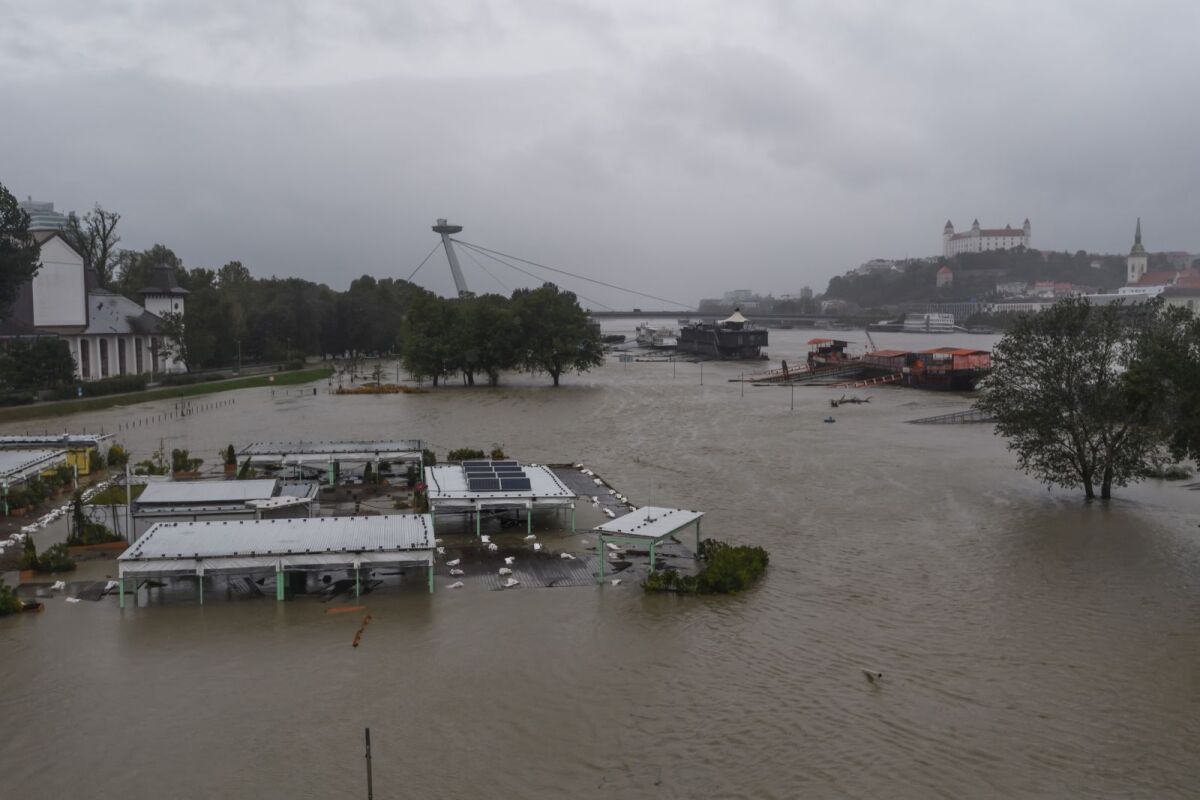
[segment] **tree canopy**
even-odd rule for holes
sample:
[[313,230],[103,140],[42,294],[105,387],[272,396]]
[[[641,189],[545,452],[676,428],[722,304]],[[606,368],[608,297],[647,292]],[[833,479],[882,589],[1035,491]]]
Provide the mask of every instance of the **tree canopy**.
[[[1083,299],[1063,300],[1045,311],[1022,317],[996,347],[978,407],[996,417],[996,428],[1017,455],[1019,467],[1051,485],[1083,489],[1086,497],[1110,498],[1113,485],[1122,486],[1143,476],[1164,454],[1176,431],[1187,427],[1186,392],[1196,393],[1197,346],[1183,344],[1188,330],[1196,331],[1176,310],[1167,311],[1159,304],[1093,306]],[[1172,377],[1161,373],[1169,359],[1184,358]]]
[[39,267],[39,247],[29,232],[30,217],[19,205],[17,199],[0,183],[0,318],[6,317],[22,285],[34,277]]
[[450,375],[461,374],[465,383],[473,385],[477,374],[486,375],[489,385],[498,385],[502,371],[515,370],[549,374],[557,387],[564,371],[584,371],[603,362],[603,352],[598,333],[588,325],[587,316],[572,293],[561,291],[551,283],[535,290],[519,289],[509,299],[496,294],[445,299],[426,293],[415,298],[405,318],[401,333],[404,365],[412,375],[433,379],[435,385]]
[[117,247],[121,239],[116,232],[116,227],[121,218],[120,214],[106,210],[97,203],[92,211],[87,212],[82,219],[73,212],[69,215],[64,235],[67,240],[83,257],[85,269],[95,269],[100,286],[107,287],[111,284],[119,258]]

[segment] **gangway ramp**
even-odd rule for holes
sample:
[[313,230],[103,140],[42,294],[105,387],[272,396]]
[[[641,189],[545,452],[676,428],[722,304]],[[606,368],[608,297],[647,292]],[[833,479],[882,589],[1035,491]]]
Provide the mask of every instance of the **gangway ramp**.
[[978,409],[971,409],[962,411],[912,420],[908,420],[910,424],[962,424],[995,422],[995,418],[986,412]]

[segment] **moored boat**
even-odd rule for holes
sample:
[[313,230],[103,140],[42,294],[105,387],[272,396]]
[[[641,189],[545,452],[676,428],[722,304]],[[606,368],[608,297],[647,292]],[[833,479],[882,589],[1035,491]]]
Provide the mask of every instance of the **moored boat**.
[[738,309],[729,317],[715,323],[695,322],[681,329],[679,335],[679,350],[721,359],[740,360],[766,358],[762,351],[768,342],[768,333],[766,329],[752,326]]

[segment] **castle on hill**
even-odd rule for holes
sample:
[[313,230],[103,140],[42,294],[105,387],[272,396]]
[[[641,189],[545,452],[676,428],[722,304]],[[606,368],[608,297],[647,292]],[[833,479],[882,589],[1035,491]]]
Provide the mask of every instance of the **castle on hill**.
[[976,218],[969,230],[957,234],[951,221],[947,220],[943,233],[943,256],[949,258],[962,253],[978,253],[987,251],[1011,249],[1020,246],[1027,248],[1031,247],[1031,222],[1026,218],[1022,228],[1016,229],[1007,224],[1004,228],[990,229],[983,229]]

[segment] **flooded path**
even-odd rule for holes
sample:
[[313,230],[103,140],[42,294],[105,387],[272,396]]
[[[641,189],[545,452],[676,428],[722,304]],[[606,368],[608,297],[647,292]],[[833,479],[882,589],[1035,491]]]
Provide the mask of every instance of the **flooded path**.
[[[9,731],[0,741],[0,797],[363,797],[362,727],[371,726],[378,797],[678,798],[1126,796],[1191,797],[1200,778],[1200,493],[1158,481],[1123,490],[1114,503],[1085,505],[1074,493],[1049,491],[1013,470],[1013,459],[987,425],[906,425],[906,420],[963,409],[965,398],[890,387],[854,391],[872,402],[830,410],[828,399],[850,391],[811,388],[779,389],[730,384],[746,366],[700,365],[610,361],[556,389],[522,375],[498,390],[446,388],[423,395],[339,397],[304,389],[240,391],[233,406],[120,434],[141,459],[160,443],[212,460],[223,446],[265,439],[422,437],[436,450],[496,444],[526,461],[586,463],[634,501],[703,509],[705,535],[764,544],[773,557],[765,582],[745,595],[702,600],[644,595],[637,586],[458,593],[391,590],[364,598],[373,619],[358,648],[350,647],[361,618],[309,604],[253,600],[117,609],[115,599],[72,604],[53,599],[44,613],[0,620],[0,713]],[[802,357],[810,331],[772,331],[772,359]],[[148,404],[78,417],[90,430],[157,409]],[[927,346],[922,337],[875,336],[879,346]],[[863,667],[884,671],[880,687],[863,680]]]

